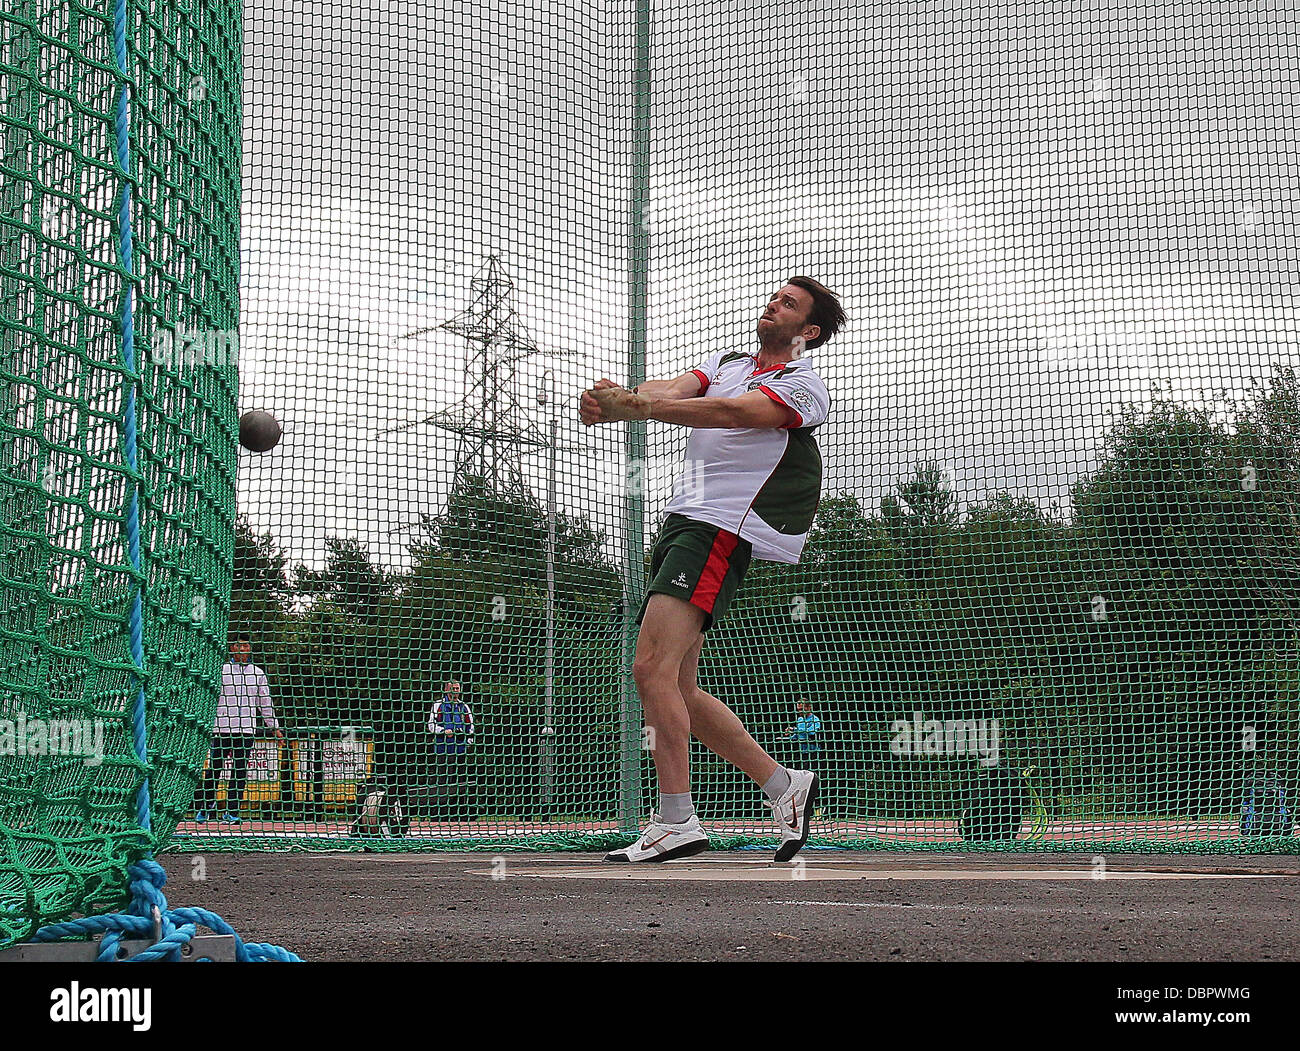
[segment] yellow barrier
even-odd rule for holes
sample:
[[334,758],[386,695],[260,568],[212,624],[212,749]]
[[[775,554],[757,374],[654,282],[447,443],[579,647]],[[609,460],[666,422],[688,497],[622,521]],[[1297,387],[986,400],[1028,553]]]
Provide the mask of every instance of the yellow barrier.
[[[354,806],[359,785],[370,778],[373,767],[374,742],[370,740],[339,738],[331,739],[317,735],[306,738],[295,737],[283,745],[276,739],[256,739],[248,760],[248,778],[241,803],[254,807],[281,802],[285,782],[292,786],[292,804],[309,805],[318,792],[320,805],[327,809],[347,810]],[[225,805],[228,793],[229,763],[215,792],[218,805]],[[286,779],[283,765],[287,758],[290,768]],[[210,755],[204,765],[204,774],[210,766]],[[313,758],[320,766],[319,772],[313,769]]]

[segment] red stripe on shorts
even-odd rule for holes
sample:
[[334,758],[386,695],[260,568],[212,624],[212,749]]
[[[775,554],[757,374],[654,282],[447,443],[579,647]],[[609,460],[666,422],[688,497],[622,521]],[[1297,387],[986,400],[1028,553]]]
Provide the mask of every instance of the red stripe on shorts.
[[739,541],[739,536],[719,529],[700,579],[689,601],[711,615],[729,566],[729,560]]

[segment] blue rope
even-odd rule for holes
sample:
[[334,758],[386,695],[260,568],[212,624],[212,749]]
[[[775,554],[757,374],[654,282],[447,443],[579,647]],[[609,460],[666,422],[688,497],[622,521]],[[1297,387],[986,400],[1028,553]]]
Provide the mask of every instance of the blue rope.
[[[129,472],[126,521],[129,562],[135,579],[129,619],[130,650],[138,685],[133,706],[133,747],[145,773],[136,800],[136,820],[147,836],[152,831],[146,717],[142,590],[144,578],[141,568],[139,524],[139,475],[135,388],[140,378],[136,369],[134,341],[133,282],[132,190],[129,145],[129,81],[126,45],[126,0],[116,0],[114,12],[114,48],[122,85],[116,112],[116,160],[124,178],[119,211],[121,257],[125,280],[122,314],[122,359],[126,381],[123,420],[125,455]],[[166,873],[147,850],[144,857],[129,867],[131,902],[128,912],[93,916],[43,927],[34,934],[32,941],[48,942],[102,935],[98,961],[117,961],[123,938],[146,939],[153,937],[156,921],[162,937],[155,944],[130,959],[134,961],[181,960],[183,947],[192,940],[200,924],[219,934],[234,935],[238,962],[301,962],[300,958],[280,947],[261,943],[244,943],[222,918],[203,909],[169,909],[161,889],[166,881]]]
[[99,962],[117,962],[123,939],[144,940],[153,938],[155,929],[154,908],[158,909],[158,925],[161,937],[155,944],[131,957],[129,962],[179,961],[184,958],[183,948],[195,937],[198,926],[204,926],[218,934],[234,936],[237,962],[302,962],[298,956],[278,946],[264,943],[247,943],[217,914],[198,908],[170,909],[161,889],[167,880],[163,867],[149,857],[130,866],[132,902],[131,912],[91,916],[41,928],[32,938],[32,942],[55,942],[101,935]]
[[122,313],[122,356],[127,382],[123,418],[125,453],[130,478],[126,522],[129,560],[135,577],[129,624],[131,657],[139,683],[133,707],[133,743],[137,756],[145,766],[146,775],[137,794],[136,821],[146,833],[151,832],[151,804],[147,757],[145,682],[145,662],[143,641],[142,581],[139,530],[139,477],[135,387],[138,380],[135,361],[133,304],[134,267],[133,262],[132,194],[129,146],[129,84],[125,38],[126,0],[116,0],[114,12],[114,45],[117,64],[123,78],[116,114],[116,159],[124,177],[119,211],[120,251],[125,279]]

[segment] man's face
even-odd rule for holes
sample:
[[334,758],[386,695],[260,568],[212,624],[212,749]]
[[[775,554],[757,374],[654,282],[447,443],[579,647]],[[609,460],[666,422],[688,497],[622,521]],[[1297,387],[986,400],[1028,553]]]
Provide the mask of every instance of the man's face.
[[807,703],[798,703],[796,706],[797,711],[801,714],[806,714],[811,712],[811,705]]
[[461,691],[461,687],[459,683],[455,682],[450,682],[445,685],[445,692],[451,700],[459,700]]
[[233,661],[241,663],[247,663],[251,658],[251,645],[247,642],[241,641],[237,641],[231,644],[230,652]]
[[758,338],[766,345],[788,346],[800,335],[814,340],[820,329],[807,323],[814,304],[813,296],[807,290],[797,286],[787,284],[771,296],[757,325]]

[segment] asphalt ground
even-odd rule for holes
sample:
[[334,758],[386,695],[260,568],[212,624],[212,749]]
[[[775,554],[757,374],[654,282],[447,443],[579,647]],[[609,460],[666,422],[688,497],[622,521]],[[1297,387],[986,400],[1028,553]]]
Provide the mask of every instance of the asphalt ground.
[[1300,961],[1300,859],[1293,856],[1096,855],[1081,853],[1019,855],[886,853],[808,850],[794,863],[776,865],[764,851],[717,851],[661,866],[610,866],[597,855],[572,853],[286,854],[169,853],[161,859],[170,874],[166,892],[171,906],[201,906],[222,915],[246,940],[280,944],[308,961],[1178,961]]

